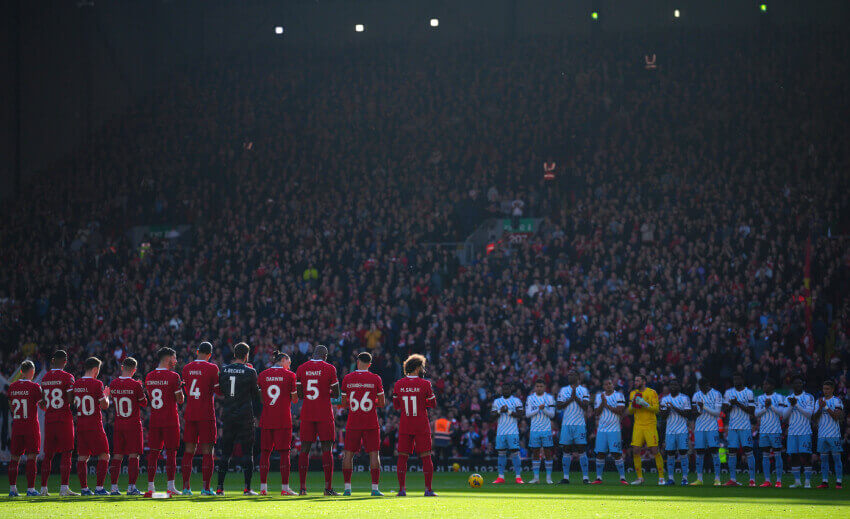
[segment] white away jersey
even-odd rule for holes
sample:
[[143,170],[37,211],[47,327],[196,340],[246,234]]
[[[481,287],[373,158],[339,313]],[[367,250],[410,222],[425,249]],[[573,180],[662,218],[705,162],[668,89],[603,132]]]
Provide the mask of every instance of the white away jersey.
[[[759,434],[781,434],[782,430],[781,421],[787,414],[788,404],[784,397],[780,394],[774,392],[770,395],[762,394],[757,398],[755,414],[759,419]],[[766,407],[765,402],[771,401],[770,407]]]
[[826,409],[832,410],[843,409],[844,407],[840,398],[834,396],[829,399],[825,399],[825,405],[818,421],[818,438],[837,438],[841,436],[838,422],[829,415],[826,411]]
[[[812,431],[811,426],[811,418],[814,411],[815,402],[813,396],[805,391],[800,394],[791,394],[788,398],[788,402],[790,411],[788,429],[788,435],[811,435]],[[791,398],[796,398],[796,404],[791,404]]]
[[[530,428],[530,432],[552,432],[551,423],[555,413],[555,402],[553,397],[548,393],[539,396],[535,393],[531,393],[527,398],[525,408],[526,416],[531,418]],[[540,405],[546,405],[543,410],[538,409]]]
[[[728,429],[739,430],[751,430],[752,427],[749,415],[737,406],[732,406],[728,418],[729,422]],[[733,387],[727,390],[724,395],[724,404],[730,404],[733,399],[745,406],[755,406],[755,401],[753,393],[750,389],[745,387],[740,392]]]
[[695,431],[719,431],[718,420],[721,413],[723,398],[720,392],[715,389],[710,389],[706,394],[698,390],[693,396],[693,405],[698,408],[697,403],[702,403],[702,409],[695,422]]
[[495,399],[492,405],[492,410],[499,413],[502,406],[507,406],[507,412],[499,414],[497,430],[497,436],[508,435],[519,435],[518,419],[510,416],[510,412],[522,410],[523,405],[520,399],[514,396],[507,397],[509,398],[501,397]]
[[[673,407],[683,411],[690,411],[691,405],[689,397],[685,393],[680,393],[674,397],[670,394],[666,395],[661,399],[660,406],[661,409],[669,409]],[[680,434],[688,432],[687,419],[681,415],[671,410],[667,418],[666,434]]]
[[[571,402],[564,410],[561,425],[576,425],[585,426],[586,423],[584,411],[577,402]],[[565,402],[571,398],[574,390],[580,401],[590,403],[589,392],[584,386],[579,385],[574,389],[569,385],[562,388],[559,392],[557,402]]]
[[[598,419],[598,432],[620,432],[620,417],[608,409],[603,410]],[[598,393],[595,398],[594,408],[599,408],[602,403],[602,398],[606,398],[608,407],[613,409],[621,406],[625,406],[625,400],[622,393],[616,391],[609,395],[606,395],[602,392]]]

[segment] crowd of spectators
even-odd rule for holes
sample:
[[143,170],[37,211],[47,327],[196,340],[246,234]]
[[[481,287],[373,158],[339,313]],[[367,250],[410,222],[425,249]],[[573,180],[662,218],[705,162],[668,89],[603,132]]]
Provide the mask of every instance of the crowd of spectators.
[[[106,360],[102,378],[116,376],[119,359],[131,354],[149,371],[158,347],[175,347],[184,363],[202,339],[215,344],[219,363],[229,361],[231,345],[246,340],[257,368],[268,366],[273,350],[288,351],[297,367],[317,344],[327,344],[341,375],[352,368],[356,351],[369,350],[387,388],[400,376],[400,361],[411,352],[426,353],[439,403],[434,415],[454,418],[452,452],[462,456],[491,451],[493,426],[487,413],[500,381],[518,382],[523,389],[542,376],[554,392],[574,367],[592,392],[609,376],[624,390],[642,373],[660,393],[673,376],[689,391],[705,375],[721,390],[737,371],[755,388],[769,375],[787,387],[791,373],[803,372],[815,394],[827,376],[838,381],[838,395],[846,399],[850,361],[850,180],[847,34],[799,31],[760,36],[719,32],[680,35],[677,44],[648,49],[644,39],[546,40],[474,43],[447,51],[367,46],[342,56],[309,54],[200,65],[98,132],[93,146],[27,184],[24,195],[0,208],[0,373],[8,377],[25,357],[44,368],[52,350],[66,348],[75,373],[91,354]],[[518,200],[525,215],[543,219],[535,233],[523,240],[507,240],[463,265],[447,243],[463,241],[485,218],[509,218]],[[191,226],[180,239],[150,238],[144,250],[127,235],[131,226]],[[811,333],[807,333],[805,275],[807,256],[811,257]],[[555,181],[542,180],[545,160],[558,163]],[[645,71],[643,57],[649,51],[658,53],[658,69]],[[398,413],[387,412],[383,424],[391,441]]]

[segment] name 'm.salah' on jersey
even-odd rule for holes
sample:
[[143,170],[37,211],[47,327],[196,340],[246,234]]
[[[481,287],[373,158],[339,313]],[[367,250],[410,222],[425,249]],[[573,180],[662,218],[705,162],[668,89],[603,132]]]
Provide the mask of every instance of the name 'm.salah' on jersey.
[[256,416],[255,409],[258,405],[259,392],[257,372],[251,367],[245,364],[235,363],[221,367],[219,378],[220,390],[224,398],[222,404],[222,421],[226,423],[232,423],[242,420],[251,420]]

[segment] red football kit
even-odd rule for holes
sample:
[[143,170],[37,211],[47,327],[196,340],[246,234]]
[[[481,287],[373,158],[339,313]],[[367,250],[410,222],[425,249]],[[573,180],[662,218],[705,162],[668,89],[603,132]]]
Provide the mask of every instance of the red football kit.
[[140,408],[147,406],[147,398],[141,382],[129,377],[118,377],[110,383],[109,388],[115,410],[115,415],[113,431],[113,453],[122,455],[139,454],[143,452],[143,433]]
[[167,450],[176,450],[179,446],[180,432],[176,394],[181,391],[181,378],[176,372],[162,368],[157,368],[147,374],[145,381],[145,388],[148,394],[148,401],[151,409],[149,423],[148,446],[151,451],[159,452],[163,447]]
[[73,417],[70,406],[73,396],[73,386],[75,382],[74,376],[62,369],[50,369],[41,380],[42,392],[46,401],[45,415],[44,448],[46,456],[51,456],[57,453],[73,451],[74,447],[74,428]]
[[292,395],[296,393],[296,375],[291,371],[279,366],[273,366],[260,373],[258,380],[263,405],[259,423],[261,430],[261,451],[276,451],[290,450],[292,433],[292,422],[291,407]]
[[183,384],[187,389],[186,399],[184,405],[184,414],[185,426],[183,438],[185,443],[202,444],[210,444],[215,443],[217,435],[216,420],[214,405],[214,395],[219,392],[219,369],[217,365],[203,360],[195,360],[184,366],[182,373]]
[[364,370],[358,370],[346,375],[343,379],[341,385],[341,393],[346,396],[348,403],[348,414],[345,434],[344,447],[346,451],[359,452],[362,446],[367,452],[378,452],[380,445],[380,431],[377,414],[378,396],[384,394],[381,378],[377,374]]
[[100,380],[85,376],[75,381],[73,388],[74,404],[77,414],[77,450],[78,456],[98,456],[109,452],[108,441],[104,430],[100,403],[105,398],[103,390],[104,386]]
[[8,397],[12,419],[11,452],[15,457],[24,454],[38,454],[41,446],[40,435],[40,427],[38,417],[38,403],[42,398],[42,390],[40,385],[30,380],[21,379],[12,383],[8,390]]
[[431,431],[427,408],[435,407],[436,399],[430,382],[417,376],[407,376],[396,382],[393,392],[393,406],[400,411],[399,435],[397,448],[399,452],[409,454],[413,452],[422,453],[432,450]]
[[318,441],[334,441],[334,416],[331,404],[330,390],[333,385],[338,383],[335,367],[328,363],[317,359],[312,359],[300,365],[296,373],[296,384],[302,388],[304,399],[301,412],[300,438],[302,442],[315,442],[318,436]]

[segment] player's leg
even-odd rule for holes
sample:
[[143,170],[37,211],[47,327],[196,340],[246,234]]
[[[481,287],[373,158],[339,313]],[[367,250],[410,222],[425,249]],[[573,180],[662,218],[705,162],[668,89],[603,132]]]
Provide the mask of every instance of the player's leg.
[[522,473],[521,462],[519,435],[509,435],[509,448],[511,452],[511,458],[517,484],[518,483],[522,483],[521,474]]
[[289,448],[289,444],[287,444],[287,448],[279,451],[280,461],[281,489],[281,493],[285,495],[291,495],[291,492],[289,484],[291,469],[291,451]]
[[214,467],[213,447],[214,441],[207,443],[200,443],[198,450],[200,450],[202,458],[202,465],[201,469],[203,485],[204,490],[209,491]]
[[162,432],[162,428],[158,427],[150,427],[148,437],[149,450],[148,454],[147,465],[148,489],[145,495],[148,498],[155,490],[155,479],[158,461],[161,451],[164,445],[164,438]]
[[81,492],[85,493],[89,491],[87,479],[87,463],[89,459],[89,454],[78,454],[77,461],[77,469],[78,481],[80,486]]
[[181,462],[181,473],[183,485],[182,487],[185,491],[190,489],[190,481],[192,469],[192,463],[197,449],[197,445],[194,441],[197,435],[194,430],[194,422],[187,420],[184,435],[184,450]]
[[[425,486],[425,496],[434,496],[432,487],[434,468],[432,457],[432,445],[430,431],[426,433],[416,435],[415,442],[417,451],[422,462],[423,473]],[[516,440],[518,442],[518,436]]]
[[606,454],[613,448],[609,444],[609,440],[611,439],[605,431],[597,431],[595,450],[596,454],[596,479],[593,484],[601,484]]
[[217,487],[217,493],[222,494],[224,493],[224,484],[229,466],[235,442],[234,425],[224,426],[224,431],[220,443],[222,454],[219,464]]
[[38,448],[26,454],[26,459],[25,463],[27,483],[27,496],[33,496],[38,495],[35,489],[35,485],[37,470],[37,462]]
[[[309,453],[313,443],[312,441],[305,441],[303,435],[302,438],[301,450],[299,454],[299,473],[300,493],[306,496],[306,480],[309,464]],[[302,423],[302,430],[306,424]]]
[[253,423],[250,422],[243,425],[239,440],[243,453],[242,467],[245,493],[249,495],[257,495],[251,491],[251,486],[253,475],[255,469],[254,456],[254,449],[255,439]]
[[553,444],[551,440],[551,436],[550,434],[548,446],[544,443],[543,453],[547,484],[552,484],[552,474],[554,461],[553,458]]
[[817,444],[817,451],[819,454],[821,465],[822,484],[817,488],[828,488],[829,480],[829,462],[830,450],[828,444],[823,438],[819,438]]
[[14,444],[16,437],[13,437],[12,440],[13,448],[13,452],[8,468],[8,477],[10,488],[9,493],[10,497],[17,496],[17,490],[16,485],[19,467],[20,459],[20,455],[14,454]]
[[412,452],[413,444],[412,436],[408,434],[399,434],[397,442],[398,459],[397,460],[397,476],[399,487],[399,496],[403,496],[406,495],[406,489],[405,485],[407,466],[407,462],[410,452]]
[[108,451],[108,443],[107,446],[107,450],[98,454],[98,459],[96,471],[96,491],[103,491],[106,477],[108,470],[110,458],[110,455]]
[[325,490],[327,491],[332,490],[333,464],[333,459],[331,447],[332,445],[332,440],[323,440],[320,443],[322,454],[322,464],[325,481]]
[[840,437],[833,440],[833,447],[832,454],[835,476],[836,474],[836,488],[841,488],[842,484],[843,467],[842,458],[842,453],[843,451]]
[[574,426],[575,431],[573,438],[573,455],[578,455],[580,468],[582,472],[583,483],[588,483],[589,479],[588,475],[589,465],[587,454],[587,441],[586,426],[582,425]]
[[261,495],[265,495],[268,491],[267,482],[270,466],[270,461],[271,453],[274,449],[275,445],[274,430],[263,428],[261,430],[260,453],[259,467],[260,481],[260,491]]
[[45,452],[41,464],[41,492],[42,496],[48,496],[48,483],[49,477],[52,471],[52,463],[55,453],[52,449],[48,449],[48,444],[49,438],[46,433],[45,438]]
[[[534,440],[534,438],[530,438],[529,442],[529,446],[532,450],[532,464],[533,478],[531,482],[535,483],[539,482],[539,476],[541,463],[542,453],[542,448]],[[537,445],[539,446],[533,446],[533,444]]]
[[[113,493],[118,492],[118,478],[119,480],[121,466],[123,462],[124,454],[120,453],[118,448],[116,446],[115,451],[110,460],[109,473],[111,486],[111,490]],[[116,439],[115,435],[112,443],[116,444]]]
[[682,478],[681,485],[688,485],[688,480],[690,465],[689,463],[688,450],[681,445],[680,444],[679,456],[679,460],[682,471]]
[[[572,445],[566,445],[562,443],[561,446],[561,455],[563,478],[560,483],[565,484],[569,483],[569,479],[572,459],[573,458],[572,449]],[[563,439],[563,432],[562,437]]]
[[751,442],[752,438],[750,435],[750,445],[744,447],[744,454],[747,459],[748,471],[750,486],[755,486],[756,464],[755,456],[753,448]]
[[138,494],[137,485],[138,478],[140,471],[140,460],[141,452],[136,452],[129,454],[127,463],[128,469],[128,494]]
[[380,452],[376,449],[369,452],[370,464],[370,472],[372,488],[373,493],[375,492],[379,492],[380,464]]
[[354,453],[346,449],[343,454],[342,467],[343,476],[344,482],[344,487],[345,491],[350,492],[351,490],[351,481],[353,461]]
[[177,471],[177,452],[180,442],[180,431],[179,425],[166,429],[165,447],[166,451],[166,464],[167,486],[167,491],[177,494],[179,493],[175,484],[175,479]]
[[508,448],[506,435],[496,435],[496,443],[498,472],[498,476],[494,483],[504,483],[504,475],[507,464],[507,450]]
[[633,462],[636,474],[636,483],[643,482],[643,476],[641,452],[642,445],[644,444],[644,439],[643,430],[638,427],[633,427],[631,447]]
[[665,438],[665,451],[667,458],[667,464],[668,484],[674,484],[675,465],[678,454],[675,444],[675,435],[667,434]]
[[613,453],[613,457],[616,468],[617,468],[621,484],[627,484],[625,477],[625,468],[623,456],[621,452]]
[[695,466],[696,484],[699,484],[703,482],[704,463],[706,451],[704,448],[695,449]]

